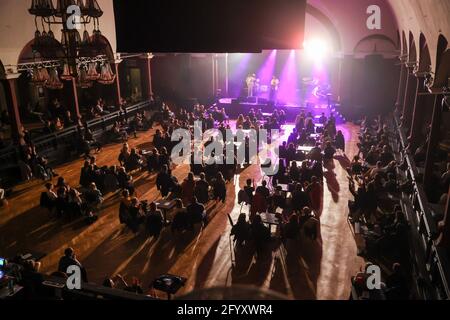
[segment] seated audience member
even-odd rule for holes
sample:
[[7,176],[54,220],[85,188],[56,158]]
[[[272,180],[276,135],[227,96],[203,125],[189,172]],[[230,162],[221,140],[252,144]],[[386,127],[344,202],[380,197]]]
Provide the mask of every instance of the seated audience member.
[[289,221],[285,224],[282,227],[282,235],[283,239],[292,240],[298,239],[297,238],[299,234],[300,228],[297,214],[293,213],[289,218]]
[[247,196],[247,198],[250,202],[247,204],[252,204],[253,199],[255,190],[253,186],[253,181],[251,179],[247,179],[246,181],[246,185],[244,187],[244,191],[246,192]]
[[276,186],[274,192],[269,199],[269,208],[270,212],[276,212],[278,208],[283,209],[285,209],[286,205],[286,198],[283,194],[282,189],[280,186]]
[[119,182],[117,176],[117,168],[116,166],[112,166],[106,170],[103,183],[104,183],[104,193],[116,192],[116,191],[119,187]]
[[64,254],[64,256],[60,258],[58,266],[58,271],[67,274],[68,268],[71,266],[76,266],[80,268],[81,272],[82,279],[84,282],[88,282],[87,277],[86,271],[82,265],[77,259],[73,248],[68,247],[70,248],[65,249]]
[[194,195],[195,187],[196,183],[194,179],[194,173],[190,172],[187,177],[182,183],[181,186],[182,200],[185,206],[189,205]]
[[387,181],[385,181],[384,186],[383,185],[385,191],[391,193],[398,193],[399,191],[399,186],[396,179],[395,175],[389,172]]
[[321,210],[322,205],[323,193],[323,188],[317,177],[313,176],[311,179],[311,183],[307,185],[306,191],[309,195],[310,197],[311,209],[317,214],[319,214]]
[[322,161],[323,156],[322,155],[322,151],[320,147],[320,143],[316,143],[315,147],[310,151],[308,155],[309,159],[314,160],[312,161],[317,161],[321,163]]
[[342,150],[342,152],[345,152],[345,139],[343,134],[342,131],[339,130],[336,135],[334,143],[336,148],[337,149]]
[[409,300],[409,295],[410,290],[409,288],[408,281],[402,272],[400,263],[394,263],[392,269],[392,274],[388,276],[386,282],[386,286],[385,293],[388,300]]
[[359,175],[362,173],[363,169],[362,162],[361,164],[359,156],[354,156],[353,158],[349,169],[351,174],[354,175]]
[[97,188],[96,184],[93,181],[90,186],[89,190],[86,191],[84,195],[86,200],[87,206],[92,210],[96,210],[103,202],[104,201],[102,193]]
[[221,172],[220,171],[217,175],[213,185],[214,199],[216,200],[220,200],[224,203],[225,203],[226,197],[226,183]]
[[379,155],[378,151],[375,146],[372,146],[367,154],[365,158],[365,160],[370,166],[374,166],[379,160]]
[[395,158],[392,152],[393,151],[390,151],[388,146],[386,144],[383,148],[382,152],[380,153],[379,160],[381,162],[383,166],[387,166],[390,162],[395,161]]
[[51,212],[55,206],[56,202],[56,200],[58,197],[54,190],[53,184],[47,182],[45,186],[46,190],[46,191],[41,194],[40,202],[40,206],[47,209]]
[[122,192],[122,198],[119,207],[119,220],[121,224],[127,224],[130,219],[130,216],[129,209],[131,206],[131,199],[129,191],[125,188]]
[[198,201],[204,205],[209,201],[209,187],[210,187],[206,179],[204,172],[200,173],[200,180],[196,181],[195,184],[194,190],[194,194]]
[[312,213],[311,208],[310,210],[307,206],[303,209],[302,216],[302,227],[305,235],[312,240],[316,240],[318,235],[318,231],[320,224],[319,220],[316,219]]
[[300,212],[304,209],[303,208],[310,205],[310,198],[307,192],[304,191],[302,185],[298,182],[295,186],[294,190],[292,193],[292,210],[295,212]]
[[251,227],[249,223],[247,222],[245,213],[244,215],[242,212],[239,216],[237,223],[232,227],[231,231],[231,235],[234,236],[234,240],[237,244],[242,246],[245,242],[249,240],[250,238]]
[[265,199],[269,199],[270,195],[270,191],[268,187],[267,186],[267,181],[263,180],[261,184],[261,186],[258,186],[255,191],[255,193],[258,193],[262,195]]
[[142,161],[141,156],[140,156],[135,148],[132,148],[127,159],[125,161],[125,168],[127,172],[130,172],[138,169],[141,167]]
[[254,242],[257,251],[259,254],[263,248],[267,245],[271,238],[270,230],[263,224],[262,219],[260,215],[256,215],[253,220],[251,226],[251,238]]
[[136,197],[135,197],[131,199],[131,201],[130,205],[128,209],[129,217],[127,222],[127,226],[135,233],[137,233],[140,225],[143,219],[143,217],[141,211],[141,207],[139,201]]
[[327,142],[324,151],[324,159],[325,161],[329,161],[332,160],[336,152],[336,149],[332,146],[331,142]]
[[8,205],[8,201],[6,199],[5,192],[6,194],[5,189],[1,188],[0,189],[0,207],[6,205]]
[[191,226],[192,226],[199,223],[206,223],[207,221],[207,216],[204,205],[199,202],[198,201],[196,197],[194,197],[188,202],[190,203],[186,208],[188,216],[188,220]]
[[149,207],[149,211],[146,214],[146,228],[149,234],[149,236],[154,236],[152,237],[158,238],[165,224],[163,215],[161,211],[157,209],[156,203],[152,202]]
[[124,167],[119,167],[117,174],[117,179],[119,184],[119,188],[123,189],[127,189],[131,195],[135,195],[135,190],[132,176],[127,173]]
[[162,197],[164,197],[168,196],[172,189],[173,185],[173,181],[171,176],[168,172],[168,168],[167,165],[163,165],[162,168],[157,177],[156,182],[157,189],[161,192]]
[[183,205],[183,203],[181,199],[176,199],[175,202],[175,211],[171,227],[172,232],[181,232],[189,228],[189,219],[188,214],[186,209]]

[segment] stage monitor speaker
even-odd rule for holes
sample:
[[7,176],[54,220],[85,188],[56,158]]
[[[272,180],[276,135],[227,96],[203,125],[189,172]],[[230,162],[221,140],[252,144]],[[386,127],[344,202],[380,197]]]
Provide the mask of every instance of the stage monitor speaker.
[[264,105],[268,105],[269,104],[269,100],[265,98],[259,98],[258,100],[258,104]]
[[245,102],[250,103],[256,104],[257,102],[257,98],[255,97],[249,97],[245,99]]

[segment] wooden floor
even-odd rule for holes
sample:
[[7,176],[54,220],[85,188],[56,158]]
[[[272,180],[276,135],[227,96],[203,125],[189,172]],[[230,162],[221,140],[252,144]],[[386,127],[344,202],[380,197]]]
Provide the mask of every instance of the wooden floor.
[[[43,271],[49,273],[55,270],[60,257],[67,246],[71,246],[76,250],[78,257],[87,269],[90,282],[101,283],[105,277],[119,273],[129,280],[134,276],[140,279],[145,289],[155,277],[165,273],[176,274],[188,278],[187,284],[178,294],[184,294],[196,289],[220,286],[250,285],[279,292],[293,299],[348,299],[350,292],[350,277],[360,270],[364,262],[357,254],[356,240],[347,219],[347,201],[352,198],[348,190],[348,183],[343,165],[347,161],[343,157],[334,161],[334,167],[325,172],[323,212],[321,216],[321,237],[316,242],[303,238],[298,249],[287,251],[287,256],[276,260],[277,250],[271,255],[256,260],[243,250],[236,252],[236,265],[232,268],[227,212],[236,220],[240,210],[236,194],[247,178],[261,179],[260,169],[256,166],[250,166],[238,175],[233,183],[228,184],[228,197],[224,204],[209,205],[208,210],[213,218],[205,229],[193,234],[184,234],[175,238],[167,229],[158,240],[148,239],[143,232],[136,236],[119,224],[118,215],[119,196],[108,195],[98,222],[88,227],[78,220],[70,223],[54,219],[44,210],[39,208],[39,196],[44,187],[43,181],[32,181],[16,187],[7,207],[0,208],[0,255],[11,256],[18,253],[39,252],[47,254],[42,261]],[[144,173],[135,177],[139,199],[156,200],[160,197],[154,185],[155,177]],[[83,163],[81,159],[56,168],[57,172],[73,186],[78,186],[80,169]],[[99,166],[117,164],[120,145],[112,145],[104,148],[97,158]],[[347,155],[350,159],[356,151],[358,127],[350,124],[339,128],[343,131],[347,141]],[[154,129],[128,142],[132,147],[149,148]],[[173,172],[181,182],[188,173],[188,166],[179,166]]]

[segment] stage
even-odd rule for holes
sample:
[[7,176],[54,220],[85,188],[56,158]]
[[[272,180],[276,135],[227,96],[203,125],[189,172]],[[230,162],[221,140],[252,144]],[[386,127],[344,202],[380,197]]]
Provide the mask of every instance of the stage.
[[289,121],[294,121],[297,115],[303,112],[311,112],[314,117],[323,113],[324,113],[328,116],[332,111],[328,104],[317,104],[306,102],[302,105],[289,104],[285,104],[270,102],[266,99],[253,97],[255,98],[246,98],[241,100],[232,98],[223,98],[219,99],[216,105],[220,108],[224,108],[228,116],[232,118],[237,118],[240,114],[247,115],[252,108],[255,112],[259,109],[261,109],[263,113],[272,113],[275,109],[284,111],[286,115],[286,119]]

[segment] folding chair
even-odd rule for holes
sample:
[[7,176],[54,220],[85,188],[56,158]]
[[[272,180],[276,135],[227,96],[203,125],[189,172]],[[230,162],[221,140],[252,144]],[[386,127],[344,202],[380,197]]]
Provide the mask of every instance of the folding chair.
[[[232,236],[230,231],[229,237],[229,241],[231,262],[234,267],[235,264],[235,243],[233,238],[232,240]],[[227,216],[230,223],[231,227],[234,227],[234,223],[230,214],[228,212]]]

